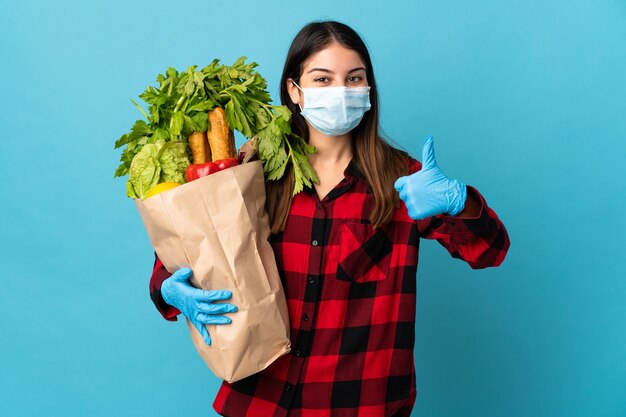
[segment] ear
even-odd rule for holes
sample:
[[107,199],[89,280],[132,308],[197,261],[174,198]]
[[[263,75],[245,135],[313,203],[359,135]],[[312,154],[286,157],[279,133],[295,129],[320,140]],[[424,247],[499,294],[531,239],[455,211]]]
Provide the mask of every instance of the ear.
[[298,104],[301,103],[301,92],[294,84],[292,78],[287,78],[286,83],[287,90],[291,100],[294,104]]

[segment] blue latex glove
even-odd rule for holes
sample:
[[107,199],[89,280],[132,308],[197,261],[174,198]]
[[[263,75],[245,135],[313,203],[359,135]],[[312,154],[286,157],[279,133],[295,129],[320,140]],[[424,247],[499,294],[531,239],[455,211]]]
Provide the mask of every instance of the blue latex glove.
[[407,207],[409,216],[416,221],[439,214],[458,215],[464,208],[467,195],[466,185],[458,181],[449,179],[438,166],[435,158],[434,145],[434,139],[430,136],[425,139],[422,151],[422,170],[407,176],[401,177],[396,181],[394,186]]
[[162,283],[161,290],[162,295],[167,304],[177,308],[192,323],[202,336],[207,345],[211,345],[211,340],[205,325],[208,324],[227,324],[231,323],[231,318],[219,314],[237,312],[237,307],[231,304],[223,303],[213,303],[213,301],[230,299],[232,295],[231,291],[223,290],[202,290],[194,287],[188,282],[193,270],[187,268],[183,268],[178,270],[171,276]]

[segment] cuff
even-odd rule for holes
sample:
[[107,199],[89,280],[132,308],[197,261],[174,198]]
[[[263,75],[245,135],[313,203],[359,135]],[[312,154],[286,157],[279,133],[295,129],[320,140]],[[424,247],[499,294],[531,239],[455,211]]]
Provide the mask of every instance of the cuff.
[[171,321],[177,321],[177,315],[181,313],[178,309],[166,303],[161,294],[161,288],[163,281],[171,276],[171,275],[165,268],[159,258],[155,255],[155,262],[149,286],[150,292],[150,296],[157,309],[166,320]]
[[479,214],[475,217],[463,217],[447,215],[443,214],[436,217],[443,221],[443,227],[439,231],[440,233],[449,234],[466,234],[479,235],[487,232],[489,227],[490,221],[489,210],[486,202],[482,195],[474,188],[468,185],[467,186],[467,197],[472,196],[475,200],[479,202],[480,207]]

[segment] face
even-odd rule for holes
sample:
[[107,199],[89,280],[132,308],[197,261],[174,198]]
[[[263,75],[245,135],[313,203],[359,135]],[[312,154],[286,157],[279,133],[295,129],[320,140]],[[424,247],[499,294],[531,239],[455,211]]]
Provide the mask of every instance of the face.
[[[298,84],[301,88],[314,87],[342,86],[351,87],[361,87],[368,86],[365,65],[358,53],[337,43],[332,43],[327,47],[309,57],[303,64],[303,71],[300,77]],[[287,79],[287,88],[292,101],[304,108],[304,94],[292,83],[292,79]]]

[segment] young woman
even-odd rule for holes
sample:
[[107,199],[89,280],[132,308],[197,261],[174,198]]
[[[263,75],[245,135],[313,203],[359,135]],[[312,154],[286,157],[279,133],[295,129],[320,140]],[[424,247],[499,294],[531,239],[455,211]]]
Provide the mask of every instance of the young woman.
[[[505,228],[477,190],[445,176],[436,164],[432,138],[426,138],[422,157],[423,165],[384,141],[378,132],[378,96],[370,56],[361,38],[348,25],[327,21],[308,24],[297,34],[289,50],[281,80],[281,100],[293,113],[292,130],[318,149],[309,157],[321,181],[292,198],[293,177],[290,171],[282,181],[267,183],[267,205],[272,231],[271,240],[289,307],[292,351],[257,374],[231,384],[224,382],[214,402],[215,411],[224,416],[410,416],[416,395],[413,358],[419,238],[437,239],[454,257],[464,259],[473,269],[500,265],[510,244]],[[192,320],[210,343],[204,324],[225,324],[231,322],[223,313],[236,311],[236,306],[211,301],[229,299],[229,291],[201,291],[189,286],[190,269],[176,271],[171,277],[157,259],[150,286],[152,299],[166,319],[173,320],[180,312]]]

